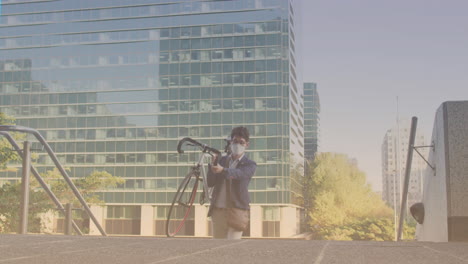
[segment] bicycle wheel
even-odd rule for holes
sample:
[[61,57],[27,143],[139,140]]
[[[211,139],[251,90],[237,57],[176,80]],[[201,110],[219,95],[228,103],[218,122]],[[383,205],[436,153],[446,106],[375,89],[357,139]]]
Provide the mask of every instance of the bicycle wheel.
[[187,175],[179,186],[175,196],[174,197],[168,213],[166,224],[166,233],[167,237],[172,237],[182,230],[185,222],[189,217],[197,192],[199,175],[197,171],[191,170]]

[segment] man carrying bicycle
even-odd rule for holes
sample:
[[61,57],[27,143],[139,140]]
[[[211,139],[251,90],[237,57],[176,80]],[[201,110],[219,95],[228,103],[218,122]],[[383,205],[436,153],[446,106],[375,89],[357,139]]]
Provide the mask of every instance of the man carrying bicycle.
[[231,132],[231,154],[220,158],[218,165],[210,165],[207,176],[208,186],[213,188],[212,198],[208,214],[212,218],[213,238],[240,239],[243,233],[247,228],[249,221],[250,200],[248,190],[249,183],[255,172],[257,166],[255,162],[247,158],[245,151],[249,146],[249,133],[246,127],[236,127]]

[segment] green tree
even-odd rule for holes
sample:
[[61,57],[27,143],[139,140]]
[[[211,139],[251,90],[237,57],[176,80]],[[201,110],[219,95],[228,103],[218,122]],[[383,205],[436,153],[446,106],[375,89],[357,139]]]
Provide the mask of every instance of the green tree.
[[[0,137],[0,171],[5,170],[7,170],[7,165],[6,167],[7,162],[11,161],[12,160],[18,160],[18,157],[19,158],[14,150],[12,150],[12,146],[11,145],[4,137]],[[1,112],[0,113],[0,125],[14,125],[15,123],[15,119]],[[18,139],[18,135],[14,133],[14,137]]]
[[[6,184],[0,187],[0,232],[16,232],[18,227],[21,196],[20,182],[15,184]],[[87,203],[94,204],[101,204],[103,201],[97,196],[95,192],[103,189],[112,188],[124,183],[124,179],[112,175],[107,172],[95,171],[88,176],[81,178],[73,179],[74,183]],[[57,207],[52,201],[34,178],[32,178],[31,183],[29,215],[29,225],[28,230],[31,232],[40,232],[42,225],[39,215]],[[62,204],[71,203],[74,208],[83,208],[78,200],[57,169],[45,172],[41,176]]]
[[[83,197],[88,203],[99,204],[103,202],[96,194],[96,191],[105,189],[114,188],[118,185],[122,184],[126,181],[122,178],[114,176],[105,171],[95,171],[85,177],[73,179],[73,182]],[[68,184],[66,183],[58,169],[54,169],[42,174],[41,175],[45,182],[50,185],[52,191],[62,203],[71,203],[75,207],[81,207],[81,205]],[[38,187],[40,185],[34,179],[33,184]]]
[[340,226],[328,226],[317,231],[317,233],[321,239],[338,240],[363,240],[386,241],[393,240],[394,236],[393,221],[389,218],[373,218],[371,219],[367,218],[365,219],[357,219],[353,221],[348,221],[346,225]]
[[[7,183],[0,187],[0,233],[17,232],[19,226],[20,218],[19,214],[21,197],[21,183]],[[29,198],[28,231],[35,233],[40,232],[42,225],[38,214],[44,213],[53,208],[52,204],[48,201],[50,200],[44,192],[38,191],[31,191]]]
[[[361,238],[372,240],[388,239],[386,235],[376,237],[372,235],[380,233],[387,234],[380,226],[391,222],[392,211],[381,199],[376,193],[372,192],[370,185],[366,183],[366,176],[346,155],[333,153],[320,153],[316,155],[315,160],[309,163],[308,173],[305,177],[306,194],[307,200],[308,224],[317,239],[328,239],[349,240]],[[367,224],[369,228],[361,228]]]
[[[21,185],[18,181],[17,183],[7,183],[0,186],[0,233],[9,232],[16,232],[18,227],[21,196]],[[83,178],[73,179],[75,185],[83,196],[87,203],[98,204],[104,202],[96,195],[96,191],[104,189],[111,188],[124,183],[124,179],[113,176],[106,172],[100,172],[96,171]],[[31,186],[28,221],[29,225],[27,229],[31,232],[40,232],[42,226],[39,215],[55,208],[55,205],[36,180],[32,177]],[[80,204],[58,170],[54,169],[40,175],[44,180],[62,204],[68,203],[72,203],[73,207],[82,208]],[[21,160],[13,149],[9,142],[4,138],[0,138],[0,171],[17,170],[14,168],[7,168],[7,162],[14,160]],[[5,114],[0,112],[0,125],[15,125],[15,119]],[[10,133],[16,141],[26,137],[19,133]]]
[[402,235],[402,239],[405,240],[413,240],[415,239],[416,227],[417,223],[414,218],[411,217],[407,219],[409,220],[404,222],[404,223]]
[[[21,183],[7,183],[0,186],[0,232],[17,232],[19,221],[19,209],[21,198]],[[35,216],[48,210],[52,207],[47,202],[45,194],[40,192],[30,192],[30,203],[28,219],[32,232],[37,232],[40,228],[40,220]],[[16,171],[16,168],[8,168],[7,163],[14,160],[21,160],[6,138],[0,136],[0,172],[4,171]],[[12,117],[0,112],[0,125],[15,125],[15,119]],[[23,139],[25,136],[17,133],[10,133],[15,140]]]

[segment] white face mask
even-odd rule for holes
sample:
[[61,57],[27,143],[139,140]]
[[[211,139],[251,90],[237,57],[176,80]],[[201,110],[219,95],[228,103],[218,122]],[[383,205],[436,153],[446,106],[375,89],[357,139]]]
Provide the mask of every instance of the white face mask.
[[231,144],[231,148],[232,154],[238,156],[244,153],[245,149],[245,146],[244,146],[240,144],[236,143],[237,144]]

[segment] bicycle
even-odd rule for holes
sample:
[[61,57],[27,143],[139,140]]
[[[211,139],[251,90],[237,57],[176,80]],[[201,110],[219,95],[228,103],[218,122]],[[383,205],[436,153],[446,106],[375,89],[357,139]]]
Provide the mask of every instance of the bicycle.
[[[211,201],[211,194],[208,187],[206,173],[204,164],[205,158],[216,155],[216,159],[212,163],[216,165],[221,156],[221,152],[204,144],[187,137],[180,140],[177,147],[178,154],[184,153],[183,146],[186,142],[186,145],[200,148],[201,152],[199,156],[198,161],[189,171],[179,186],[169,209],[166,224],[166,233],[167,237],[174,237],[182,228],[189,215],[196,197],[199,183],[202,182],[202,190],[199,201],[202,206],[206,201]],[[178,216],[177,208],[182,208],[182,219],[176,217]],[[225,151],[229,148],[226,146]],[[229,142],[227,144],[228,147]]]

